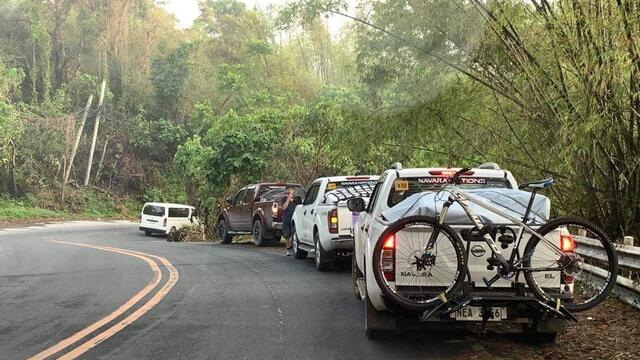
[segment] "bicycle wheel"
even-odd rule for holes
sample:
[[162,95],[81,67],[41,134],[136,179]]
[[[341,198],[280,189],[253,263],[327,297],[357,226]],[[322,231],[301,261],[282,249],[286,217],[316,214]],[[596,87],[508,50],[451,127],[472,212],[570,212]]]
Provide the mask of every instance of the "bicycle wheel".
[[[462,284],[466,271],[463,245],[456,233],[448,226],[439,224],[434,218],[423,216],[412,216],[400,220],[387,228],[380,236],[375,246],[372,260],[374,275],[377,283],[386,297],[402,307],[412,310],[425,310],[444,300],[457,291]],[[430,249],[425,249],[433,232],[437,235],[434,246]]]
[[558,254],[556,249],[546,242],[534,236],[528,242],[525,248],[523,266],[530,269],[523,271],[528,285],[535,296],[542,300],[556,302],[559,298],[567,310],[578,312],[590,309],[604,301],[613,289],[616,283],[618,267],[618,261],[613,244],[605,233],[595,225],[585,220],[574,218],[560,218],[547,223],[539,229],[538,233],[554,243],[565,255]]

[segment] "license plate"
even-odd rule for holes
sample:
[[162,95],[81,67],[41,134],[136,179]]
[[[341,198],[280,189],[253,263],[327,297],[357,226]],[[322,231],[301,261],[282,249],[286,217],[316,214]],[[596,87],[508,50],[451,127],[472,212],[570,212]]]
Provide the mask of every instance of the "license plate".
[[[461,309],[457,310],[453,316],[456,320],[463,321],[482,321],[482,307],[468,306]],[[507,311],[506,307],[491,307],[491,313],[493,314],[493,318],[489,318],[488,321],[499,321],[507,318]]]

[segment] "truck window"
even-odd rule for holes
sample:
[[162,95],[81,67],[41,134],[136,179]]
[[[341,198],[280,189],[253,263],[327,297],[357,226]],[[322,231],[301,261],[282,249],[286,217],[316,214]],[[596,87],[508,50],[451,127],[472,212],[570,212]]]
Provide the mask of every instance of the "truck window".
[[165,208],[161,206],[151,205],[146,205],[143,210],[143,214],[153,216],[164,216],[165,214]]
[[244,200],[244,204],[248,204],[252,202],[254,198],[255,194],[255,187],[251,188],[248,188],[246,192],[246,195]]
[[303,205],[308,205],[314,203],[317,197],[320,185],[318,184],[313,184],[307,193],[304,200]]
[[[387,202],[388,207],[392,207],[414,194],[429,191],[440,191],[446,184],[446,178],[442,177],[424,176],[426,177],[401,178],[394,180],[406,182],[402,188],[396,186],[395,181],[392,185]],[[464,189],[499,188],[511,188],[510,183],[505,178],[491,178],[470,177],[466,178],[462,178],[463,182],[460,187]]]
[[169,218],[188,218],[189,216],[189,208],[169,208],[168,215]]
[[244,199],[244,198],[246,194],[246,189],[241,189],[237,194],[234,199],[233,205],[240,205]]
[[375,187],[373,191],[371,196],[370,201],[367,207],[366,212],[371,212],[372,209],[374,209],[379,197],[381,185],[382,185],[382,182],[378,182]]
[[[286,195],[286,185],[265,185],[261,186],[258,192],[258,201],[273,201],[285,195]],[[304,196],[304,188],[295,184],[294,189],[294,195],[302,197]]]
[[325,190],[325,194],[328,192],[341,189],[352,188],[356,189],[363,188],[367,188],[372,189],[377,184],[378,180],[347,180],[340,182],[329,182]]

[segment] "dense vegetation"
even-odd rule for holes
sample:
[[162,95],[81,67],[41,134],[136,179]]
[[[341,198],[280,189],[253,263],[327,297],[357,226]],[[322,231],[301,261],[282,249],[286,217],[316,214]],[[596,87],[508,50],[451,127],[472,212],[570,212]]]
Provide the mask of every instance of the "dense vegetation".
[[[197,204],[208,217],[215,213],[218,199],[239,184],[257,180],[291,180],[306,183],[321,174],[354,173],[379,173],[395,160],[410,166],[461,166],[492,160],[511,170],[522,181],[553,175],[559,182],[552,195],[557,211],[587,216],[617,235],[640,235],[640,4],[639,0],[560,1],[400,0],[359,0],[353,10],[342,0],[296,0],[280,9],[256,10],[234,0],[201,0],[201,15],[190,29],[177,29],[173,18],[151,0],[11,0],[0,3],[0,191],[7,198],[51,199],[38,205],[55,210],[69,209],[71,200],[87,194],[144,200],[167,200]],[[102,114],[89,187],[82,187],[96,114]],[[70,160],[86,101],[91,94],[95,96],[73,164]],[[328,32],[325,16],[347,16],[355,19],[336,36]],[[96,106],[101,81],[108,82],[103,108]]]

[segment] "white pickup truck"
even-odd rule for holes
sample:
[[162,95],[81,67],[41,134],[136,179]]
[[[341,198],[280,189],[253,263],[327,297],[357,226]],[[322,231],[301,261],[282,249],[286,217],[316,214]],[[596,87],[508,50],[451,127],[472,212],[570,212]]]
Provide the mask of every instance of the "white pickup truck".
[[356,214],[355,215],[347,209],[346,201],[352,198],[357,197],[368,199],[378,179],[378,176],[338,176],[334,177],[322,177],[315,180],[309,187],[302,204],[296,207],[292,220],[293,244],[293,251],[295,259],[306,259],[310,252],[314,253],[315,266],[320,271],[330,270],[338,257],[351,255],[353,248],[353,238],[352,229]]
[[[365,202],[358,199],[351,199],[348,205],[351,210],[361,212],[354,227],[353,285],[356,298],[365,301],[365,331],[368,337],[372,338],[387,334],[395,329],[406,320],[419,321],[420,314],[403,309],[386,299],[374,277],[372,266],[373,250],[379,238],[389,224],[381,214],[412,195],[428,191],[438,191],[447,181],[447,176],[459,169],[427,168],[402,169],[401,164],[396,164],[381,176],[369,200]],[[492,255],[488,246],[481,238],[473,238],[472,226],[460,224],[449,224],[460,236],[467,251],[470,282],[474,293],[496,300],[480,307],[466,307],[448,315],[446,319],[438,318],[430,319],[429,322],[474,322],[487,324],[482,314],[492,310],[490,321],[502,321],[523,324],[523,331],[536,341],[550,342],[555,340],[556,334],[564,330],[566,322],[555,318],[546,318],[534,307],[524,303],[526,289],[518,284],[521,293],[520,302],[509,301],[517,284],[517,279],[500,279],[489,288],[484,285],[483,277],[492,278],[496,272],[488,268],[487,259]],[[502,170],[495,164],[489,162],[466,173],[460,187],[470,189],[517,189],[517,184],[512,174],[508,171]],[[502,249],[504,256],[509,256],[515,247],[513,243]],[[395,186],[397,180],[403,184],[402,189]],[[520,246],[522,251],[527,239],[523,239]],[[548,210],[551,205],[544,205]]]

